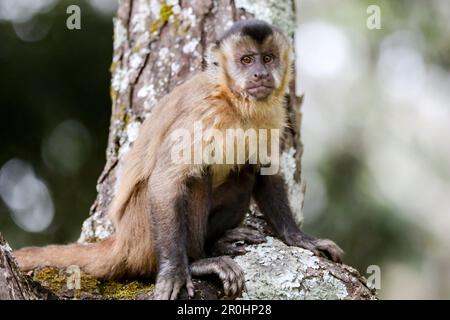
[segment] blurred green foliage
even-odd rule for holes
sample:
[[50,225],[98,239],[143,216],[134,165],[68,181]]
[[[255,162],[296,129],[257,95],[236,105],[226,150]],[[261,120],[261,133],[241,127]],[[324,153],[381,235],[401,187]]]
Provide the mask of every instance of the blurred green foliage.
[[403,260],[413,264],[423,257],[423,250],[426,237],[424,230],[419,226],[399,215],[396,208],[388,203],[381,203],[368,192],[367,184],[371,178],[364,167],[363,156],[349,153],[338,153],[326,158],[319,165],[321,175],[325,178],[325,185],[328,196],[327,204],[323,209],[319,218],[310,223],[306,217],[305,230],[313,234],[326,238],[330,238],[337,242],[346,252],[345,262],[364,273],[369,265],[382,265],[387,262]]
[[[11,23],[0,20],[0,118],[2,122],[0,129],[0,167],[11,158],[19,158],[32,164],[38,176],[45,180],[52,196],[55,208],[55,218],[50,227],[42,233],[27,233],[14,224],[6,206],[0,201],[0,230],[14,248],[26,245],[41,245],[49,243],[61,243],[76,240],[79,235],[81,223],[85,219],[94,200],[96,193],[95,186],[104,164],[110,112],[109,84],[110,80],[109,68],[112,54],[112,17],[99,14],[83,1],[78,1],[82,14],[82,30],[67,30],[66,25],[68,1],[59,1],[53,9],[46,13],[39,13],[33,17],[33,22],[42,23],[49,27],[48,33],[42,40],[34,42],[25,42],[18,37]],[[75,120],[87,129],[91,140],[85,148],[87,159],[75,175],[66,175],[57,172],[45,164],[42,155],[43,144],[57,126],[67,120]]]

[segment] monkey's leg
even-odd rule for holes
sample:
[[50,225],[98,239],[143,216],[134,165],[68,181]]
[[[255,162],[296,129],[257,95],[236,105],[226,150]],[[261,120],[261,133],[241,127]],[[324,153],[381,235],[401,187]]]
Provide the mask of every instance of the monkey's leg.
[[224,184],[214,191],[213,198],[213,208],[209,218],[207,240],[207,250],[209,254],[214,256],[227,255],[239,255],[245,253],[244,243],[251,244],[265,241],[264,236],[257,230],[252,230],[245,228],[237,227],[242,221],[249,208],[250,201],[254,183],[254,170],[250,166],[242,168],[239,172],[232,173]]
[[[207,234],[208,218],[210,214],[212,203],[212,187],[211,178],[208,174],[200,178],[192,179],[187,183],[188,191],[187,215],[188,223],[188,246],[189,258],[194,262],[189,266],[191,276],[202,276],[212,274],[217,275],[222,281],[224,288],[224,293],[232,298],[241,295],[244,285],[244,276],[242,271],[236,263],[231,258],[225,257],[220,257],[201,259],[205,256],[204,251],[205,239]],[[211,223],[220,223],[218,220]]]
[[245,288],[245,280],[243,271],[230,257],[224,256],[219,257],[207,258],[195,262],[190,265],[190,269],[191,275],[196,277],[214,274],[217,275],[223,284],[225,294],[233,299],[240,296]]
[[287,195],[285,189],[285,184],[282,177],[278,175],[257,175],[257,179],[254,190],[254,198],[259,208],[265,216],[268,222],[280,238],[287,244],[301,247],[310,250],[317,255],[324,256],[336,262],[340,262],[344,253],[342,249],[332,241],[327,239],[320,239],[309,236],[303,233],[296,224],[289,206]]

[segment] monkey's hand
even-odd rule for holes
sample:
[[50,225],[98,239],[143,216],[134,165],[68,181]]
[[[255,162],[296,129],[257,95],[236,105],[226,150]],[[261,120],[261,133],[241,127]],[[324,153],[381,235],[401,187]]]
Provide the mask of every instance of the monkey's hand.
[[194,296],[194,287],[188,268],[183,266],[179,267],[168,266],[164,267],[158,272],[156,282],[154,293],[154,300],[175,300],[183,286],[185,286],[187,290],[189,298]]
[[224,290],[224,294],[234,299],[240,296],[245,288],[245,280],[243,271],[230,257],[224,256],[219,257],[207,258],[195,262],[190,265],[190,269],[192,276],[201,276],[213,274],[217,275],[223,283]]
[[294,235],[286,236],[285,243],[292,246],[296,246],[312,251],[316,256],[320,256],[325,257],[335,262],[341,263],[344,252],[339,246],[332,241],[328,239],[319,239],[305,234],[300,232]]
[[227,230],[223,236],[212,246],[211,251],[212,256],[220,256],[224,255],[231,256],[242,255],[246,253],[245,244],[257,244],[262,243],[266,241],[264,234],[260,231],[256,229],[251,229],[243,227],[238,227],[234,229]]

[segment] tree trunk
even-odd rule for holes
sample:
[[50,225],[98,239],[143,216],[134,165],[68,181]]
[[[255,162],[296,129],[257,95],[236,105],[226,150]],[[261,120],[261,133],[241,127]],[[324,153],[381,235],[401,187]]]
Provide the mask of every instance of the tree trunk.
[[[120,174],[124,158],[136,138],[141,124],[150,113],[158,100],[196,72],[206,68],[205,56],[210,43],[236,20],[253,17],[265,20],[279,27],[292,37],[295,29],[295,12],[293,2],[273,0],[179,0],[124,0],[119,3],[117,16],[114,20],[114,53],[111,68],[112,78],[111,89],[112,111],[109,140],[107,150],[107,163],[97,185],[98,196],[91,209],[91,216],[84,222],[79,242],[91,242],[108,236],[115,230],[105,214],[114,194],[115,182]],[[271,236],[256,207],[253,206],[243,225],[255,225],[268,235],[267,243],[247,247],[248,253],[234,259],[245,269],[248,290],[243,298],[258,299],[324,299],[373,298],[374,294],[366,285],[364,280],[354,269],[313,256],[309,251],[285,245]],[[301,100],[295,93],[295,81],[290,84],[290,91],[287,102],[290,126],[282,147],[281,167],[289,192],[289,200],[297,221],[300,225],[303,218],[302,211],[305,188],[302,182],[300,161],[303,149],[300,138]],[[205,292],[204,297],[215,298],[220,296],[218,289],[203,282],[197,282]],[[3,253],[8,260],[9,253],[0,251],[0,262]],[[23,298],[33,298],[33,295],[22,295]]]
[[21,300],[52,299],[56,299],[56,295],[49,290],[40,285],[40,283],[32,280],[29,276],[23,274],[19,269],[14,259],[11,254],[11,249],[7,242],[3,238],[0,233],[0,300]]

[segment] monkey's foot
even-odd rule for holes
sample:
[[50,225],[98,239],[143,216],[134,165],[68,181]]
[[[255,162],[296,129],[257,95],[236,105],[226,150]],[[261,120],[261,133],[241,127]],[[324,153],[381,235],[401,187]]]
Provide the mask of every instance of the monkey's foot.
[[316,238],[303,234],[298,234],[287,239],[286,244],[296,246],[312,251],[315,255],[325,257],[335,262],[341,263],[344,252],[339,246],[332,241],[328,239],[320,239]]
[[211,250],[211,254],[214,256],[219,256],[226,255],[231,256],[242,255],[246,253],[245,244],[257,244],[262,243],[266,241],[264,234],[258,230],[254,229],[254,230],[242,227],[237,228],[226,231],[224,235],[214,244]]
[[154,293],[154,300],[175,300],[183,287],[186,287],[189,297],[194,297],[194,286],[192,282],[191,276],[186,268],[169,268],[171,269],[162,270],[158,273]]
[[224,256],[218,257],[208,258],[196,261],[190,265],[190,271],[192,276],[201,276],[214,274],[219,277],[223,284],[225,296],[226,295],[234,299],[240,296],[245,288],[245,282],[244,273],[237,263],[233,261],[230,257]]

